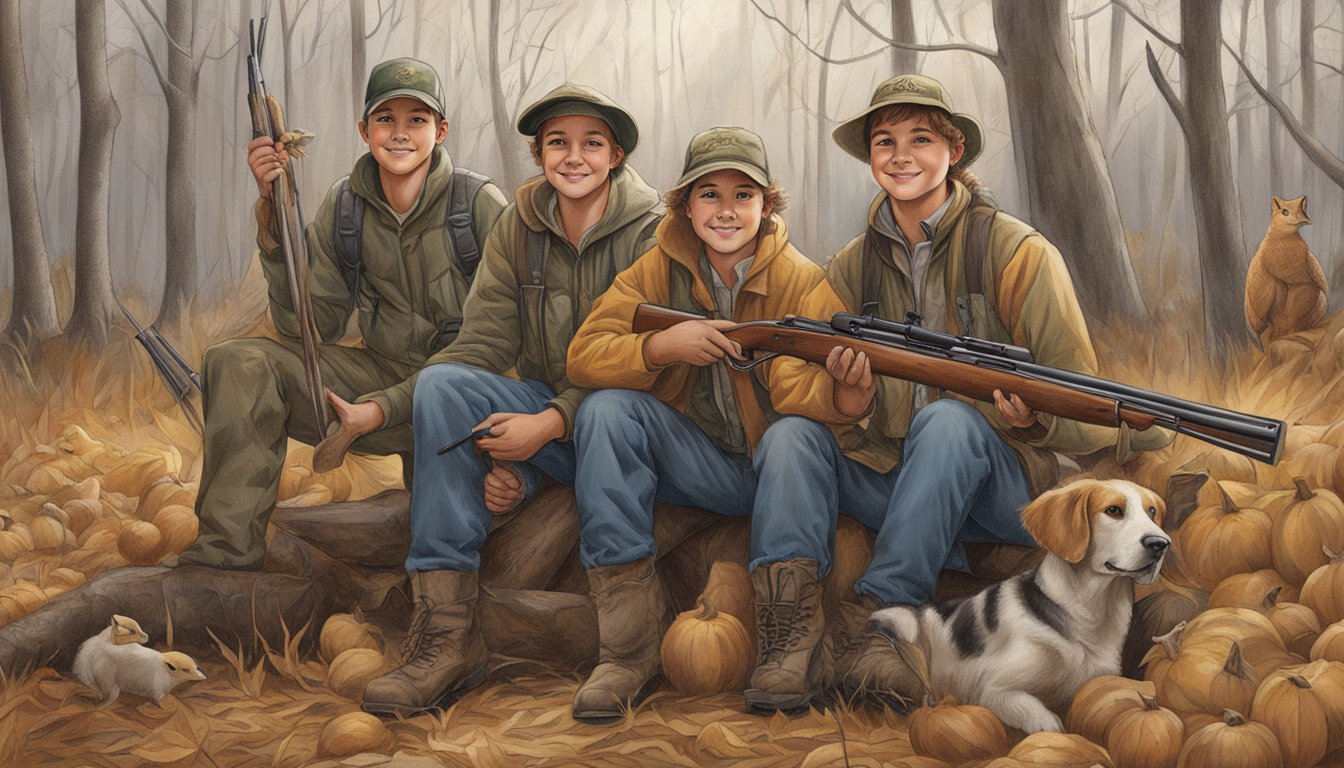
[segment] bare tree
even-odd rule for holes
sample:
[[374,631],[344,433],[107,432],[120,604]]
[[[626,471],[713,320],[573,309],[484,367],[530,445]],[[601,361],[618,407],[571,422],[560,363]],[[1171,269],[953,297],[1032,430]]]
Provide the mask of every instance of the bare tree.
[[1177,96],[1158,65],[1150,45],[1146,51],[1151,76],[1181,126],[1188,150],[1201,274],[1206,341],[1215,362],[1225,363],[1234,347],[1250,341],[1243,315],[1243,285],[1246,263],[1240,223],[1240,211],[1233,174],[1219,48],[1221,41],[1220,0],[1182,0],[1180,7],[1181,43],[1176,43],[1163,36],[1141,19],[1136,18],[1153,34],[1177,51],[1183,59],[1183,100]]
[[1344,189],[1344,161],[1330,151],[1321,140],[1312,134],[1307,125],[1295,115],[1289,106],[1255,79],[1243,61],[1233,53],[1233,57],[1246,75],[1248,81],[1255,90],[1278,115],[1290,134],[1299,145],[1308,158],[1328,177],[1337,185]]
[[37,196],[26,70],[20,33],[20,15],[19,0],[0,0],[0,135],[3,145],[13,252],[14,281],[11,316],[4,330],[4,336],[34,343],[60,332]]
[[[916,39],[912,4],[911,0],[889,0],[890,10],[891,40],[913,43]],[[893,73],[918,72],[917,51],[910,49],[891,46],[891,68]]]
[[[1279,0],[1264,0],[1263,5],[1265,42],[1266,72],[1268,87],[1277,92],[1282,82],[1279,32]],[[1271,114],[1267,115],[1269,144],[1268,156],[1270,189],[1272,194],[1284,195],[1282,163],[1282,137],[1280,127]]]
[[77,63],[80,97],[80,122],[79,181],[75,259],[76,269],[73,311],[65,332],[68,337],[96,348],[105,345],[115,309],[109,259],[109,202],[113,141],[120,114],[112,93],[108,76],[105,0],[85,0],[76,16]]
[[1314,131],[1316,127],[1317,78],[1315,68],[1315,49],[1314,45],[1315,17],[1315,0],[1301,0],[1301,16],[1299,24],[1299,54],[1302,83],[1302,94],[1303,102],[1302,119],[1307,130]]
[[1126,13],[1119,6],[1111,5],[1110,45],[1108,56],[1106,106],[1105,111],[1106,129],[1112,145],[1119,135],[1119,110],[1122,94],[1122,68],[1125,34]]
[[[563,12],[551,18],[549,12],[553,6],[536,8],[530,3],[520,8],[514,23],[508,29],[501,26],[501,0],[488,0],[488,62],[492,113],[495,131],[504,169],[504,183],[511,189],[529,175],[523,170],[522,155],[518,149],[520,145],[509,116],[517,113],[534,79],[548,40],[563,18]],[[517,71],[513,100],[506,95],[502,77],[504,70],[515,67]],[[502,58],[500,48],[505,34],[508,40],[508,59]]]

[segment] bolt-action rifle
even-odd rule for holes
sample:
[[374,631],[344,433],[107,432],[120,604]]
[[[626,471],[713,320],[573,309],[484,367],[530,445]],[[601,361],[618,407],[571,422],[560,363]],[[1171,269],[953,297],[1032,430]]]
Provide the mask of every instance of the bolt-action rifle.
[[[723,329],[722,334],[741,345],[748,362],[724,358],[734,367],[745,371],[776,356],[787,355],[823,365],[833,347],[842,346],[866,353],[875,374],[899,378],[993,403],[993,391],[1017,394],[1030,409],[1085,423],[1117,427],[1123,423],[1139,431],[1157,425],[1269,464],[1277,462],[1285,429],[1282,421],[1224,409],[1036,363],[1029,349],[967,336],[956,336],[923,328],[911,312],[903,324],[868,315],[838,313],[828,322],[797,317],[776,321],[751,321]],[[650,304],[638,305],[632,328],[637,333],[665,329],[680,322],[705,318],[696,314]]]
[[[309,290],[309,261],[294,166],[291,158],[280,176],[271,183],[272,194],[270,200],[286,267],[292,302],[302,344],[306,383],[319,434],[325,435],[331,422],[331,412],[324,393],[317,350],[320,337],[316,327]],[[286,131],[282,109],[276,99],[267,93],[262,71],[261,57],[264,46],[267,19],[264,15],[258,24],[250,21],[249,34],[250,53],[247,59],[248,87],[247,101],[251,117],[253,139],[264,135],[278,141]]]

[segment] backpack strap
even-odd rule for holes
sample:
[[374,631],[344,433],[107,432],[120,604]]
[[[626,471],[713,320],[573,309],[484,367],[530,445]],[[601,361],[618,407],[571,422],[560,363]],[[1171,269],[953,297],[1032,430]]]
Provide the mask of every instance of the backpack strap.
[[361,249],[361,234],[365,201],[353,192],[348,174],[338,182],[339,186],[336,209],[336,225],[337,237],[335,245],[338,257],[338,264],[346,283],[348,294],[348,299],[346,311],[347,316],[354,310],[360,290],[363,268]]
[[881,279],[880,258],[878,251],[879,244],[871,227],[869,227],[865,235],[865,240],[861,256],[861,304],[859,308],[859,315],[876,315],[878,311],[879,301],[878,293]]
[[998,205],[992,194],[984,187],[977,187],[972,193],[972,199],[969,208],[963,252],[963,266],[965,277],[967,294],[984,294],[984,267],[990,245],[990,233],[995,217],[999,211]]
[[472,209],[475,197],[484,185],[490,181],[488,177],[465,169],[454,168],[449,193],[449,199],[444,226],[447,231],[462,274],[470,284],[480,260],[480,246],[474,233]]

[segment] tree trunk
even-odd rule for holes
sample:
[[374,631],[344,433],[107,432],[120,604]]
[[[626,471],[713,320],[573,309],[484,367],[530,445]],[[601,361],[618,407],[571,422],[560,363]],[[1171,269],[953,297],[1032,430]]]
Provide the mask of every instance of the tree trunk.
[[1127,13],[1117,5],[1112,5],[1111,12],[1110,42],[1108,54],[1105,131],[1108,138],[1107,145],[1115,149],[1120,137],[1120,128],[1119,109],[1122,95],[1123,55]]
[[80,96],[80,121],[79,180],[75,259],[76,269],[73,311],[65,332],[72,339],[98,349],[106,344],[109,326],[115,313],[109,258],[109,215],[111,167],[114,134],[120,118],[118,107],[113,98],[108,75],[105,0],[87,0],[76,16],[77,67]]
[[196,156],[196,101],[199,70],[192,51],[195,34],[196,0],[172,0],[167,7],[166,25],[169,36],[183,48],[168,43],[168,81],[165,93],[168,110],[168,136],[166,152],[166,183],[165,211],[167,260],[163,298],[156,323],[171,325],[176,323],[185,307],[195,295],[198,269],[196,254],[196,205],[194,164]]
[[[1263,14],[1265,27],[1266,89],[1275,95],[1279,94],[1282,81],[1280,50],[1280,28],[1278,16],[1279,4],[1278,0],[1263,0]],[[1275,115],[1269,110],[1265,111],[1268,133],[1269,193],[1273,195],[1285,196],[1282,166],[1282,154],[1283,144],[1281,130]]]
[[33,139],[27,88],[27,77],[19,28],[20,14],[19,0],[0,0],[0,138],[3,144],[12,244],[14,280],[11,316],[3,334],[8,337],[33,342],[53,336],[60,332],[36,190]]
[[1207,342],[1215,362],[1225,362],[1233,348],[1249,340],[1243,313],[1244,278],[1247,262],[1240,224],[1240,211],[1232,168],[1221,65],[1221,0],[1213,4],[1204,0],[1182,0],[1181,21],[1184,68],[1183,84],[1186,118],[1182,122],[1190,157],[1190,176],[1199,253]]
[[363,0],[349,0],[351,51],[351,90],[354,109],[363,118],[362,113],[367,72],[366,65],[366,51],[365,12]]
[[502,85],[499,56],[500,14],[500,0],[489,0],[488,41],[488,54],[492,117],[499,149],[503,163],[506,188],[514,188],[523,180],[524,175],[517,151],[518,137],[505,105],[505,98]]
[[1299,28],[1303,107],[1302,120],[1308,131],[1314,133],[1316,129],[1316,95],[1317,81],[1314,56],[1315,0],[1302,0],[1301,15]]
[[[890,11],[891,38],[896,42],[915,43],[915,27],[911,0],[890,0]],[[914,73],[918,71],[918,51],[891,46],[891,74],[906,73]]]
[[1114,190],[1097,135],[1084,99],[1070,39],[1067,9],[1064,0],[1031,0],[1025,3],[994,0],[993,11],[997,39],[1011,42],[1000,46],[1014,146],[1022,158],[1028,184],[1030,221],[1059,249],[1068,264],[1084,311],[1090,319],[1138,321],[1147,316],[1129,256]]

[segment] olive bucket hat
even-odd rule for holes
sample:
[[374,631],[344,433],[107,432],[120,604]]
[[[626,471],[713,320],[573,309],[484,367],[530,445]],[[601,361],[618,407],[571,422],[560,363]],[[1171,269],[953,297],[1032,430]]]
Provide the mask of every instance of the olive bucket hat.
[[438,75],[432,66],[422,61],[410,58],[397,58],[381,62],[372,69],[366,87],[363,119],[367,121],[369,113],[379,105],[391,99],[404,96],[420,100],[443,117],[445,113]]
[[948,114],[952,122],[964,135],[964,152],[956,167],[966,167],[977,158],[983,148],[983,133],[980,125],[972,116],[954,111],[950,97],[942,84],[937,80],[917,74],[901,74],[882,82],[874,92],[868,108],[845,121],[832,132],[833,140],[847,153],[865,162],[869,161],[867,126],[870,115],[886,107],[904,104],[931,106],[942,110]]
[[762,187],[768,187],[771,179],[764,143],[757,134],[739,127],[716,127],[700,132],[692,138],[687,150],[682,174],[670,191],[680,190],[706,174],[729,169],[741,171]]
[[545,121],[551,118],[568,115],[585,115],[595,117],[606,122],[614,134],[617,142],[627,155],[633,152],[638,142],[639,134],[634,119],[629,113],[602,94],[589,87],[565,82],[551,91],[523,111],[517,121],[517,130],[525,136],[532,137],[536,135]]

